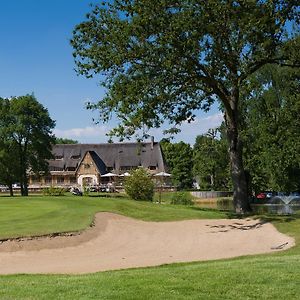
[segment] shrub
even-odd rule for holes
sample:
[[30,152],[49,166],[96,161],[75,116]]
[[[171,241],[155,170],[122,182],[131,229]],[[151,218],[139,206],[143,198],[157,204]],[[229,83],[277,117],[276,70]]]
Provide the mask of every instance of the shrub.
[[192,195],[188,192],[175,192],[171,199],[171,204],[188,205],[192,205],[195,203],[192,200]]
[[63,196],[65,193],[66,192],[64,188],[60,187],[54,187],[52,186],[48,188],[44,188],[43,190],[43,194],[49,196]]
[[133,199],[134,200],[146,200],[151,201],[153,200],[154,192],[154,184],[150,177],[146,171],[146,170],[142,168],[139,168],[131,172],[131,176],[128,176],[125,180],[125,191],[129,197]]

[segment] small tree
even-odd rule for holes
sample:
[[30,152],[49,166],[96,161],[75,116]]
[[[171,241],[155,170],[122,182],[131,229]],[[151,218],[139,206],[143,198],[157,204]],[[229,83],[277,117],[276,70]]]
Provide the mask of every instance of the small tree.
[[153,200],[154,192],[154,184],[146,170],[142,168],[138,168],[131,173],[131,176],[128,176],[125,181],[125,191],[128,195],[130,197],[134,200],[146,200],[151,201]]

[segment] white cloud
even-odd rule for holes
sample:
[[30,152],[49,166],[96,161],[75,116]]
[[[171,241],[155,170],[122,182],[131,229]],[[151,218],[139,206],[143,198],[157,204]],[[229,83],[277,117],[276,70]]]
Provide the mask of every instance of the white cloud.
[[[197,118],[191,123],[185,122],[180,126],[181,132],[174,136],[174,142],[178,142],[182,140],[183,141],[192,144],[194,144],[197,135],[205,134],[209,129],[214,128],[220,126],[223,120],[223,114],[219,112],[205,117]],[[149,134],[154,136],[156,140],[161,140],[164,136],[162,131],[168,127],[166,127],[159,129],[151,129]]]
[[[185,122],[182,124],[180,133],[174,136],[174,142],[183,141],[192,144],[194,144],[197,135],[205,134],[209,129],[218,127],[222,123],[223,119],[223,114],[219,112],[218,113],[204,117],[198,117],[192,123]],[[82,128],[74,128],[62,130],[63,129],[55,129],[54,133],[57,137],[68,138],[77,140],[82,143],[94,143],[107,142],[108,138],[106,135],[114,125],[110,126],[101,125],[95,126],[89,126]],[[161,128],[157,128],[149,130],[149,134],[154,136],[156,141],[161,140],[164,136],[163,131],[169,127],[165,125]],[[116,138],[115,141],[119,141]]]
[[62,130],[63,129],[54,129],[53,133],[58,137],[64,138],[68,138],[72,139],[79,140],[79,142],[105,142],[109,139],[106,137],[106,133],[110,130],[108,126],[86,126],[88,127],[80,128],[74,128]]

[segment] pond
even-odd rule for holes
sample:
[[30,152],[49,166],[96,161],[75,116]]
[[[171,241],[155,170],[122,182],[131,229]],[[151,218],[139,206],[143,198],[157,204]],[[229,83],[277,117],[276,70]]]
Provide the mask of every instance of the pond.
[[[254,213],[261,214],[289,215],[299,213],[300,211],[300,196],[276,196],[269,199],[262,201],[257,201],[257,199],[251,203],[251,207]],[[198,199],[195,201],[197,206],[203,208],[217,209],[223,211],[233,211],[234,209],[233,202],[231,196],[226,198],[218,198]]]

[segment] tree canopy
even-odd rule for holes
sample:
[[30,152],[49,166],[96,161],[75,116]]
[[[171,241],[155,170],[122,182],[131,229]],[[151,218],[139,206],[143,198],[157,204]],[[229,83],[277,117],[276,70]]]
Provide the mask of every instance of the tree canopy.
[[243,109],[244,112],[242,138],[245,145],[244,154],[246,167],[250,172],[252,179],[252,188],[257,192],[263,190],[272,190],[293,191],[300,190],[300,130],[300,98],[299,94],[300,88],[300,74],[299,69],[281,68],[268,66],[263,69],[251,79],[252,91],[252,97],[245,99]]
[[229,153],[234,192],[234,200],[237,212],[243,212],[249,210],[247,185],[242,158],[242,146],[239,133],[239,105],[241,93],[247,85],[250,76],[267,64],[290,65],[299,65],[299,58],[293,55],[291,49],[300,47],[297,41],[299,34],[293,26],[299,24],[299,0],[253,0],[249,1],[189,0],[176,1],[172,0],[114,0],[95,5],[87,16],[87,20],[76,26],[71,42],[74,48],[74,54],[78,73],[90,77],[99,74],[105,75],[103,83],[108,89],[106,96],[96,104],[90,103],[89,108],[99,108],[100,120],[107,121],[114,112],[119,119],[121,124],[110,133],[119,136],[130,136],[138,129],[143,130],[152,127],[158,127],[167,120],[175,127],[183,121],[193,121],[197,110],[201,109],[208,110],[214,101],[219,101],[223,109],[229,144]]
[[39,173],[48,171],[48,165],[46,159],[52,158],[51,149],[54,142],[54,137],[52,133],[55,123],[50,117],[47,109],[42,106],[33,95],[25,95],[27,96],[14,97],[10,99],[0,99],[0,113],[1,117],[0,124],[0,129],[1,145],[3,145],[2,152],[3,165],[7,164],[7,159],[12,162],[13,170],[9,168],[15,178],[16,176],[21,186],[21,194],[27,196],[28,192],[27,186],[28,184],[28,172]]
[[76,140],[65,138],[56,137],[55,140],[55,144],[78,144],[78,141]]

